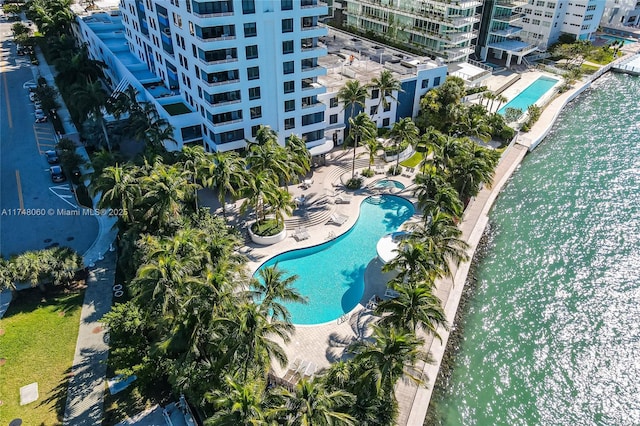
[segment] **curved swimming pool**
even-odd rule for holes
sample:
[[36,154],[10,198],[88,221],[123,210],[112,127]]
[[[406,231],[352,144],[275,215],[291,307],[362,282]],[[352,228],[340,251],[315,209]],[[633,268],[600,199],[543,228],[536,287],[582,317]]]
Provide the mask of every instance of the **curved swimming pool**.
[[285,305],[291,314],[293,323],[299,325],[311,325],[325,323],[337,319],[344,314],[350,312],[360,301],[364,292],[364,274],[367,264],[377,256],[376,245],[379,239],[387,233],[395,231],[414,214],[415,210],[411,202],[401,197],[389,195],[369,197],[361,203],[359,219],[349,231],[335,239],[316,246],[285,252],[265,262],[259,269],[277,264],[279,268],[286,271],[286,276],[299,275],[294,287],[309,300],[307,304],[289,303]]

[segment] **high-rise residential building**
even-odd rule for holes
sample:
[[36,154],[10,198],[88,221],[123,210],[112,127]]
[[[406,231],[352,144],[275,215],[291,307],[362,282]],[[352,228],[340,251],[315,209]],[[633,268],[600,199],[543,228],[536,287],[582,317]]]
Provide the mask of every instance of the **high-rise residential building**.
[[465,61],[473,54],[477,35],[476,26],[480,21],[479,7],[483,5],[483,1],[471,0],[349,0],[345,11],[347,29],[353,29],[377,40],[384,40],[397,45],[403,45],[433,56],[438,57],[448,63]]
[[326,49],[319,39],[328,33],[326,28],[318,25],[319,17],[327,14],[327,7],[316,0],[120,0],[120,7],[124,28],[130,51],[154,73],[162,79],[163,85],[171,91],[178,92],[203,119],[203,140],[208,149],[225,151],[244,147],[247,140],[252,140],[260,125],[268,125],[278,133],[281,144],[292,134],[300,135],[310,147],[325,142],[325,105],[317,99],[326,89],[316,81],[327,71],[318,64],[318,59],[326,53]]
[[624,27],[636,27],[640,26],[640,1],[636,0],[606,0],[604,11],[601,21],[601,25],[605,28],[614,29],[624,29]]

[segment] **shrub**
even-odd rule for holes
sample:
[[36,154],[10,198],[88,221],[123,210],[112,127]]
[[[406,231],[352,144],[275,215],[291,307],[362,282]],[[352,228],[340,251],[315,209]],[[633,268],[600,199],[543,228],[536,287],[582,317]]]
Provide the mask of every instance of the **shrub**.
[[386,146],[384,149],[384,151],[387,156],[391,156],[396,155],[402,152],[409,146],[409,142],[408,141],[404,141],[398,145],[394,145]]
[[394,166],[396,165],[389,167],[388,173],[393,176],[396,176],[401,174],[403,170],[404,169],[400,166]]
[[283,230],[283,224],[279,224],[275,219],[268,219],[260,222],[256,222],[251,225],[251,229],[254,234],[261,236],[271,236],[275,235],[279,233]]
[[364,169],[361,173],[361,175],[368,178],[372,177],[375,173],[373,169],[367,168],[368,169]]
[[354,177],[350,179],[349,179],[345,185],[348,189],[355,190],[361,188],[363,181],[363,179],[359,177]]
[[84,184],[80,183],[75,189],[76,193],[76,197],[79,204],[85,207],[92,209],[93,207],[93,202],[91,198],[87,188]]

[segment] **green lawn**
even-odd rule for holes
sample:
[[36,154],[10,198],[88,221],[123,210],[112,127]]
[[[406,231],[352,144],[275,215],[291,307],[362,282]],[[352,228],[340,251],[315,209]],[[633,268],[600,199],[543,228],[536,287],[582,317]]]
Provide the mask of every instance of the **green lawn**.
[[[13,301],[0,324],[0,357],[5,359],[4,365],[0,366],[0,425],[7,425],[12,419],[21,418],[23,425],[58,425],[64,412],[67,388],[67,376],[72,365],[78,332],[81,307],[84,292],[76,292],[68,294],[47,294],[43,299],[43,293],[36,289],[21,291],[17,299]],[[19,406],[19,387],[38,381],[39,398],[36,402],[23,406]]]
[[415,167],[419,165],[423,158],[423,154],[420,152],[416,151],[411,157],[399,163],[403,166],[406,167]]

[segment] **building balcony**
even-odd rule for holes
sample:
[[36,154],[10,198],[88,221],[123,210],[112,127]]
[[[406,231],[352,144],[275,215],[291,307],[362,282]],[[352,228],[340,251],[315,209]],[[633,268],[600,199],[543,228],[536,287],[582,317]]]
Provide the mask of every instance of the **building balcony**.
[[524,1],[518,0],[497,0],[496,2],[496,6],[503,8],[513,9],[526,5],[528,2],[525,0]]
[[161,25],[165,26],[169,26],[169,21],[167,16],[163,14],[159,13],[158,14],[158,21]]
[[239,83],[241,79],[234,79],[232,80],[228,80],[215,82],[211,82],[204,80],[201,81],[206,85],[210,87],[215,87],[223,85],[230,84]]
[[511,37],[519,33],[523,30],[523,28],[516,26],[509,26],[509,27],[501,29],[491,30],[490,29],[489,34],[501,37],[505,37],[506,38]]
[[479,22],[480,22],[480,14],[475,15],[466,17],[455,17],[457,18],[449,17],[445,18],[446,25],[457,27],[470,26]]
[[226,35],[222,35],[218,37],[212,37],[206,38],[199,36],[195,36],[199,41],[206,42],[214,42],[230,40],[235,40],[237,36],[233,35],[234,36]]
[[449,3],[447,6],[452,9],[465,10],[476,8],[480,6],[482,6],[483,2],[482,1],[474,0],[461,0],[457,1],[453,1]]
[[325,106],[323,105],[325,104],[319,101],[317,101],[313,103],[308,103],[302,102],[302,108],[304,109],[308,109],[321,106]]
[[218,60],[208,61],[204,59],[200,58],[197,59],[203,64],[206,65],[212,65],[230,63],[239,61],[238,60],[238,58],[229,58]]
[[244,121],[243,120],[242,118],[238,119],[223,122],[217,123],[213,123],[213,126],[216,127],[220,127],[232,124],[240,123]]
[[195,17],[202,18],[213,18],[230,16],[234,16],[234,12],[232,11],[230,12],[226,12],[208,13],[204,14],[193,12],[192,13]]
[[492,17],[493,22],[494,21],[503,22],[510,24],[514,23],[522,19],[525,15],[521,13],[515,14],[517,13],[512,13],[514,14],[497,14]]
[[237,100],[233,100],[221,102],[211,102],[205,98],[204,97],[205,102],[213,108],[226,106],[234,104],[237,104],[242,102],[243,101],[239,99]]

